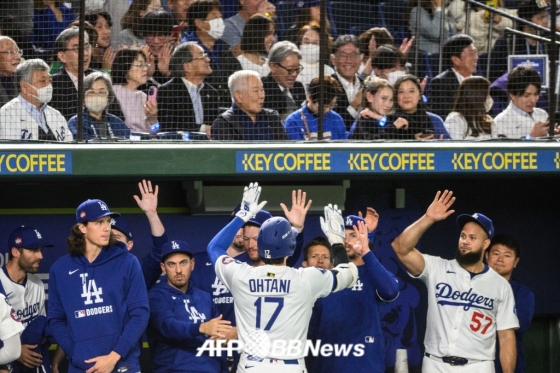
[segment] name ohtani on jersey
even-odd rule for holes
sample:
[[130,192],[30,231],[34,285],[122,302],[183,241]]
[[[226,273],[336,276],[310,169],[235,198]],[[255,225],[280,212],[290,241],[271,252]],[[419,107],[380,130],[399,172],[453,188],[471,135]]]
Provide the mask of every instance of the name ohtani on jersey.
[[[81,297],[84,298],[84,305],[89,305],[101,303],[103,302],[103,290],[101,287],[97,287],[95,279],[89,280],[87,279],[88,275],[87,273],[81,273],[80,277],[82,281],[82,292]],[[75,318],[80,318],[92,316],[109,313],[113,312],[112,304],[107,306],[99,306],[86,308],[79,310],[74,311]]]

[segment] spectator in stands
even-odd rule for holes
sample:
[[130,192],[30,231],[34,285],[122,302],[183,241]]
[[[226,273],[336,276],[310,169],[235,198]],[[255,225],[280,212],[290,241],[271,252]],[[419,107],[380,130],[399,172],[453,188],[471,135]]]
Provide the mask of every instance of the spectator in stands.
[[460,34],[454,36],[446,41],[443,47],[443,59],[450,62],[452,67],[433,78],[429,86],[429,93],[428,95],[430,111],[442,117],[446,117],[452,111],[455,97],[458,88],[463,79],[472,76],[476,71],[478,56],[473,40],[469,35]]
[[[55,44],[58,59],[62,62],[63,66],[52,76],[53,94],[51,106],[61,112],[67,121],[77,113],[78,102],[77,93],[78,78],[79,30],[77,27],[71,27],[61,32],[57,38]],[[84,35],[84,62],[83,69],[86,76],[93,72],[89,67],[91,56],[91,45],[89,42],[89,37],[86,32]]]
[[338,112],[344,120],[348,131],[361,111],[362,97],[362,86],[363,82],[361,78],[357,76],[358,69],[360,68],[362,56],[359,47],[359,43],[357,37],[353,35],[341,35],[334,41],[334,53],[330,57],[332,63],[335,67],[336,73],[332,76],[339,81],[344,91],[339,96],[337,101],[340,108]]
[[[300,62],[303,68],[296,80],[302,83],[307,93],[308,91],[308,87],[312,79],[319,76],[320,40],[320,31],[318,23],[313,22],[302,27],[297,36],[297,44],[300,50],[302,57]],[[325,64],[324,67],[324,75],[331,75],[336,72],[329,65]],[[329,35],[328,43],[329,45],[328,50],[332,49],[332,39]]]
[[110,74],[113,62],[116,54],[111,45],[111,30],[112,22],[110,14],[102,9],[98,8],[96,9],[88,10],[85,14],[85,20],[94,26],[97,36],[95,43],[92,42],[92,53],[90,66],[94,69],[101,69]]
[[19,96],[0,108],[0,139],[27,140],[70,141],[72,140],[65,118],[59,112],[48,105],[52,96],[51,77],[49,73],[49,67],[42,59],[31,59],[21,63],[16,69],[15,80],[19,86]]
[[168,5],[174,18],[175,25],[180,25],[182,22],[186,26],[192,26],[189,20],[188,13],[190,7],[195,0],[168,0]]
[[172,54],[170,66],[174,77],[167,83],[160,87],[157,97],[159,111],[158,116],[161,131],[191,131],[196,132],[200,131],[210,133],[210,127],[218,114],[218,92],[204,80],[212,73],[209,57],[199,45],[194,42],[186,42],[177,47]]
[[12,99],[16,97],[18,93],[17,84],[14,80],[14,76],[17,66],[21,63],[22,52],[14,40],[7,36],[0,36],[0,105],[2,106],[9,102]]
[[128,9],[122,18],[121,23],[122,30],[120,32],[118,36],[118,44],[128,46],[142,46],[146,44],[143,33],[142,18],[148,13],[162,9],[161,8],[160,0],[133,0]]
[[[312,23],[320,24],[320,0],[303,0],[301,1],[297,1],[297,7],[299,11],[296,16],[294,24],[290,25],[285,25],[286,29],[285,33],[281,39],[286,40],[297,43],[299,31],[305,26]],[[326,30],[330,30],[330,25],[327,18]]]
[[[110,14],[112,18],[111,33],[111,44],[114,46],[118,45],[118,40],[121,30],[122,32],[121,22],[124,16],[128,10],[132,3],[136,3],[136,0],[114,0],[108,1],[102,0],[101,6],[97,6],[94,8],[99,8],[101,7]],[[75,8],[76,12],[78,8]],[[152,0],[155,1],[160,1],[158,0]]]
[[221,38],[230,46],[238,49],[241,41],[241,38],[245,24],[249,19],[252,16],[256,14],[267,15],[275,14],[276,10],[274,4],[265,0],[239,0],[240,8],[239,12],[235,15],[225,20],[225,25],[224,36]]
[[[516,36],[514,41],[511,35],[502,35],[497,40],[492,51],[492,62],[490,65],[490,79],[492,82],[507,72],[507,67],[508,55],[521,55],[548,54],[547,44],[539,43],[533,39]],[[525,0],[518,9],[518,17],[524,19],[542,27],[549,28],[549,23],[548,19],[549,15],[548,7],[540,8],[534,0]],[[518,28],[522,31],[529,34],[537,35],[537,30],[529,25],[520,24]]]
[[275,34],[276,30],[275,25],[273,20],[260,14],[256,14],[249,18],[245,25],[241,39],[239,53],[237,58],[243,70],[251,70],[256,72],[263,76],[267,76],[270,72],[268,61],[268,55],[272,46],[276,41]]
[[[490,13],[483,9],[478,7],[470,12],[470,21],[468,34],[474,39],[474,44],[479,53],[486,53],[493,47],[497,40],[504,32],[506,28],[511,28],[513,24],[512,20],[497,14],[493,14],[492,35],[492,44],[489,49],[488,43],[490,28]],[[503,0],[498,0],[498,9],[502,11],[506,11]]]
[[[106,109],[115,97],[110,77],[104,73],[100,72],[93,72],[84,79],[85,107],[83,114],[83,140],[98,139],[107,139],[130,138],[130,130],[122,120],[116,116],[109,113]],[[73,135],[75,140],[78,140],[78,124],[77,115],[74,115],[68,122],[68,126]]]
[[447,117],[445,121],[445,126],[452,139],[457,140],[483,140],[497,137],[496,128],[492,119],[487,113],[492,107],[493,102],[489,92],[490,83],[487,79],[477,76],[472,76],[462,81],[458,89],[453,110]]
[[376,76],[388,80],[390,84],[394,85],[399,78],[407,74],[405,70],[406,57],[404,55],[398,48],[392,45],[380,45],[373,54],[371,61],[372,68]]
[[113,89],[115,94],[116,100],[124,114],[126,125],[130,128],[132,132],[150,132],[150,126],[158,123],[157,114],[158,111],[157,102],[147,101],[147,95],[138,88],[146,83],[148,78],[147,73],[149,66],[145,55],[141,50],[129,48],[118,51],[113,66],[112,73]]
[[[423,53],[439,53],[439,49],[440,43],[446,40],[456,33],[455,26],[450,15],[446,15],[447,20],[444,24],[443,33],[440,32],[441,24],[442,12],[447,10],[445,3],[442,11],[442,0],[421,0],[419,10],[417,1],[410,1],[408,6],[409,10],[409,28],[411,35],[416,36],[417,46]],[[420,22],[417,26],[417,12],[420,11]]]
[[257,141],[288,140],[288,137],[281,122],[277,111],[269,109],[263,108],[265,97],[263,86],[259,74],[253,71],[247,70],[242,70],[236,72],[229,77],[228,84],[230,90],[233,103],[231,108],[217,117],[212,126],[212,139],[220,141],[225,140],[253,140]]
[[[317,140],[318,124],[319,101],[320,81],[319,77],[315,77],[310,83],[307,95],[307,103],[301,108],[295,111],[285,119],[284,126],[291,140]],[[333,110],[337,104],[337,97],[341,90],[340,84],[331,76],[324,76],[323,104],[323,139],[342,140],[347,139],[346,127],[342,118]]]
[[541,79],[539,74],[534,68],[523,66],[518,66],[509,73],[507,85],[508,94],[511,100],[507,108],[502,112],[496,116],[495,120],[497,133],[500,137],[517,138],[531,138],[547,136],[549,127],[549,120],[547,112],[535,106],[539,98],[541,87]]
[[148,48],[143,50],[148,57],[148,61],[151,65],[150,69],[148,73],[151,78],[159,84],[163,84],[169,80],[172,76],[172,72],[170,66],[170,61],[176,41],[172,38],[173,26],[173,20],[171,14],[164,11],[154,11],[146,14],[142,20],[143,33]]
[[382,139],[392,132],[395,132],[402,121],[398,121],[396,124],[392,122],[388,122],[388,116],[392,111],[394,104],[394,91],[393,87],[387,80],[374,76],[370,76],[364,82],[364,86],[363,90],[365,94],[363,106],[365,108],[353,126],[350,132],[350,139],[355,140],[365,140]]
[[224,23],[222,18],[221,7],[219,0],[196,0],[191,5],[189,9],[188,18],[189,28],[192,32],[188,34],[183,40],[195,42],[201,47],[210,59],[210,66],[212,70],[212,74],[205,80],[210,84],[218,91],[220,99],[220,106],[229,106],[230,102],[229,91],[227,85],[227,78],[234,72],[240,69],[239,63],[234,58],[227,44],[221,40],[224,30]]
[[75,13],[62,2],[53,0],[34,0],[34,9],[33,24],[34,24],[32,41],[35,48],[53,50],[56,37],[75,19]]
[[383,45],[394,45],[394,40],[391,34],[386,28],[374,27],[364,32],[358,37],[359,49],[364,52],[362,58],[362,62],[358,72],[361,78],[365,79],[367,76],[375,74],[371,65],[371,61],[376,48]]
[[295,44],[287,41],[282,41],[273,45],[270,51],[268,59],[271,72],[267,76],[262,78],[263,85],[265,92],[265,99],[264,106],[273,108],[279,112],[283,122],[288,115],[300,108],[305,99],[305,90],[301,82],[296,81],[298,74],[302,71],[303,67],[300,63],[301,57],[301,53]]

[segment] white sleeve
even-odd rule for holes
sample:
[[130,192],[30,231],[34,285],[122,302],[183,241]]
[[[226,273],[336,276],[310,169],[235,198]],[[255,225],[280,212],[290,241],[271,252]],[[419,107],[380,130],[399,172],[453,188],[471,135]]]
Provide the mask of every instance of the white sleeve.
[[466,136],[467,128],[467,124],[463,116],[457,112],[451,112],[447,117],[444,124],[450,135],[453,140],[457,140],[464,139]]
[[512,289],[508,282],[502,285],[503,287],[504,285],[503,300],[498,306],[498,311],[496,317],[496,330],[519,329],[519,322],[516,313],[515,301]]
[[310,267],[302,269],[303,273],[309,284],[312,296],[316,299],[322,297],[326,297],[331,293],[333,286],[333,274],[331,271],[318,268],[314,267]]
[[16,360],[20,357],[21,353],[21,343],[19,333],[8,338],[3,340],[4,346],[0,350],[0,364],[7,364]]
[[16,334],[19,339],[19,334],[24,328],[20,321],[15,318],[15,312],[13,312],[12,308],[7,302],[6,298],[0,294],[0,340],[5,341]]
[[215,264],[215,272],[218,277],[224,284],[228,289],[231,289],[231,285],[235,274],[244,264],[232,258],[227,255],[223,255],[218,258]]
[[430,255],[424,254],[421,255],[424,257],[425,266],[424,269],[421,274],[417,276],[411,275],[413,274],[407,273],[412,277],[418,279],[425,283],[427,282],[430,275],[430,274],[434,272],[434,268],[436,268],[438,264],[438,260],[441,260],[441,258]]

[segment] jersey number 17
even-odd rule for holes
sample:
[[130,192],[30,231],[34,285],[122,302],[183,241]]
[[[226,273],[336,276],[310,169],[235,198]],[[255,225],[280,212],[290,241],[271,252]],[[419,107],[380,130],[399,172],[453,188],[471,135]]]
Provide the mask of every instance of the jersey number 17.
[[259,297],[254,304],[256,308],[256,329],[261,329],[261,319],[263,308],[266,307],[266,303],[276,303],[276,307],[273,313],[268,322],[264,328],[265,332],[271,329],[278,316],[282,309],[284,305],[284,298],[278,297]]

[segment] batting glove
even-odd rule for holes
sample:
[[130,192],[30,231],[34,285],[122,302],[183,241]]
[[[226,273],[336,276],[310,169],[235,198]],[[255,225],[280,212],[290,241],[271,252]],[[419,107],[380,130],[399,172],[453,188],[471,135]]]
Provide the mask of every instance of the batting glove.
[[344,221],[340,210],[339,210],[337,205],[332,206],[330,203],[329,205],[325,206],[324,211],[325,217],[320,217],[321,228],[328,239],[331,245],[338,244],[343,244],[345,236],[344,225]]
[[259,204],[258,202],[261,192],[261,188],[256,181],[255,183],[250,183],[248,187],[246,186],[244,189],[240,210],[236,214],[236,216],[241,218],[244,222],[248,222],[252,218],[254,218],[259,211],[266,205],[267,201],[264,201]]
[[339,291],[345,288],[351,288],[355,285],[357,281],[359,276],[357,267],[354,263],[350,262],[351,263],[346,263],[340,264],[333,269],[333,271],[336,275],[337,279],[337,286],[333,291]]

